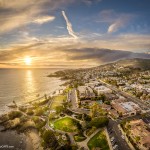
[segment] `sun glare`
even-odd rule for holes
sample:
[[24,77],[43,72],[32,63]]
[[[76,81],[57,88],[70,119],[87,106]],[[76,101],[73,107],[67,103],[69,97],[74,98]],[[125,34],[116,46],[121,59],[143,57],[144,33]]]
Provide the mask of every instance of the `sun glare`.
[[32,58],[28,56],[26,57],[25,57],[24,61],[26,65],[31,65],[32,61]]

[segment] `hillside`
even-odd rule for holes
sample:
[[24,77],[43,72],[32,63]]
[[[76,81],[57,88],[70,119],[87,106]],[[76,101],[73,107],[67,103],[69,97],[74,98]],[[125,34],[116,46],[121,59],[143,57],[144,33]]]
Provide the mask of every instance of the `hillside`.
[[125,59],[121,60],[111,63],[110,63],[96,67],[96,68],[100,68],[98,69],[102,68],[106,68],[106,67],[111,69],[113,67],[125,67],[138,68],[146,70],[149,70],[150,68],[150,59],[145,59],[135,58],[133,59]]

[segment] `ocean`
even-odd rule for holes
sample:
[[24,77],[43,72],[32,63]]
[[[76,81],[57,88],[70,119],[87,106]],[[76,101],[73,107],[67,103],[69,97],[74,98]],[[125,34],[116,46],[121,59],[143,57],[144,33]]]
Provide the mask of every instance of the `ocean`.
[[61,87],[60,85],[64,83],[64,81],[62,81],[58,78],[50,78],[46,76],[56,71],[58,71],[58,69],[0,69],[0,113],[3,113],[8,111],[10,109],[6,106],[10,104],[11,104],[14,99],[17,102],[15,103],[20,103],[32,101],[32,100],[37,99],[37,95],[39,95],[39,97],[43,96],[45,94],[51,94],[55,91],[62,88]]

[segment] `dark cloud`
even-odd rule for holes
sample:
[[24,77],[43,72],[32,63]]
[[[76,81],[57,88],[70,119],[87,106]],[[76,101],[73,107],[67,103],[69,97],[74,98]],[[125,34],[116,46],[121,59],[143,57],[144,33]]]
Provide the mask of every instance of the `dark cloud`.
[[150,55],[149,54],[139,53],[135,53],[127,51],[117,50],[102,49],[92,48],[85,48],[81,49],[69,49],[64,51],[67,53],[68,59],[73,60],[89,60],[89,61],[91,60],[105,63],[127,58],[146,58],[150,59]]

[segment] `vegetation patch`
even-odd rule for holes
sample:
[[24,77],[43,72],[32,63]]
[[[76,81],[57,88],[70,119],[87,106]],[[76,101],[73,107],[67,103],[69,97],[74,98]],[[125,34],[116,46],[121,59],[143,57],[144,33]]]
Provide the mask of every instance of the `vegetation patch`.
[[55,109],[57,106],[61,106],[61,105],[65,100],[66,102],[66,96],[64,95],[57,95],[59,96],[55,96],[52,104],[51,109]]
[[85,140],[87,138],[85,136],[75,135],[74,138],[76,142],[80,142]]
[[97,128],[103,127],[107,125],[109,121],[107,117],[100,117],[92,119],[90,123],[89,122],[89,127],[93,127],[93,126]]
[[87,144],[90,150],[94,149],[95,148],[99,148],[103,150],[109,150],[109,147],[106,137],[104,130],[102,130],[100,131],[90,139],[90,140]]
[[77,132],[79,129],[81,125],[80,126],[79,122],[69,117],[65,117],[65,118],[60,119],[54,122],[54,128],[60,130],[67,132]]

